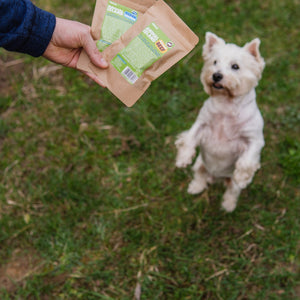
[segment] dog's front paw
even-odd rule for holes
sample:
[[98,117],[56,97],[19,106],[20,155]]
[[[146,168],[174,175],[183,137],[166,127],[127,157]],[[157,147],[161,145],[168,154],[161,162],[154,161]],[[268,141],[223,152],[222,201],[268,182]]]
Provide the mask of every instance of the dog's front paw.
[[235,171],[234,169],[233,179],[238,185],[241,189],[243,189],[251,182],[256,171],[257,170],[260,168],[260,164],[259,163],[254,165],[253,164],[249,164],[241,163],[237,163]]
[[180,168],[184,168],[191,164],[196,152],[194,148],[186,142],[185,137],[186,139],[186,132],[185,132],[180,135],[179,136],[175,143],[177,150],[178,150],[176,160],[176,164],[175,162],[176,167]]
[[178,152],[175,164],[177,168],[185,168],[192,163],[192,161],[193,155],[188,154],[190,153],[182,152]]
[[234,173],[233,179],[238,185],[241,189],[243,189],[250,183],[251,183],[253,176],[253,172],[249,172],[248,170],[242,170],[238,169],[240,170],[235,170]]

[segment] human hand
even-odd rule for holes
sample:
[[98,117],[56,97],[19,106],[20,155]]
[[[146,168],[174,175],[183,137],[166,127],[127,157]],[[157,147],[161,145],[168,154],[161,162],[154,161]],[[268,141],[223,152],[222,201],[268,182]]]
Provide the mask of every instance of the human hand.
[[[78,22],[59,18],[56,18],[56,26],[51,40],[43,55],[46,58],[56,63],[75,69],[81,52],[84,49],[94,65],[101,68],[108,68],[108,63],[103,58],[96,46],[96,44],[91,35],[89,26]],[[83,72],[102,87],[105,87],[104,83],[93,74],[88,72]]]

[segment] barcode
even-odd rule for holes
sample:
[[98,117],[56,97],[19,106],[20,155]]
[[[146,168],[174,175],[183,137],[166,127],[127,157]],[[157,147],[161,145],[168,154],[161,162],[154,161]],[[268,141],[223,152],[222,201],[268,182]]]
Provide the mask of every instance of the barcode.
[[128,66],[122,71],[122,73],[130,83],[134,84],[137,81],[138,77]]

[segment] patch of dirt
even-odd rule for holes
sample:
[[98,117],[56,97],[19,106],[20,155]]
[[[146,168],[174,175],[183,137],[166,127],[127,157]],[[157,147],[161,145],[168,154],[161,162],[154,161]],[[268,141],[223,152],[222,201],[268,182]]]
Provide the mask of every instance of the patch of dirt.
[[35,251],[31,249],[23,250],[17,249],[19,250],[15,250],[8,262],[0,267],[0,289],[5,289],[10,292],[14,291],[18,284],[19,284],[25,279],[30,276],[34,274],[42,267],[41,260],[35,252]]
[[14,76],[20,74],[24,71],[24,66],[23,59],[17,59],[10,55],[3,59],[4,60],[0,59],[0,87],[1,95],[5,97],[11,95],[13,92],[13,80],[12,80]]

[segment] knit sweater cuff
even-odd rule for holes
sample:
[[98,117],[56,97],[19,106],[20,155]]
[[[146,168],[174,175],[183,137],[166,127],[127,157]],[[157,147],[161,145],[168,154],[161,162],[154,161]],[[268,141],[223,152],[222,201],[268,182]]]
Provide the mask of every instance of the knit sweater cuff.
[[37,57],[42,55],[45,51],[52,37],[56,23],[56,19],[54,15],[37,7],[29,0],[0,0],[0,47],[2,47],[9,51],[14,51],[28,54]]
[[26,53],[35,57],[41,56],[45,51],[52,37],[55,27],[56,23],[56,19],[54,15],[35,6],[35,11],[32,24],[31,33],[25,41],[22,47],[22,52]]

